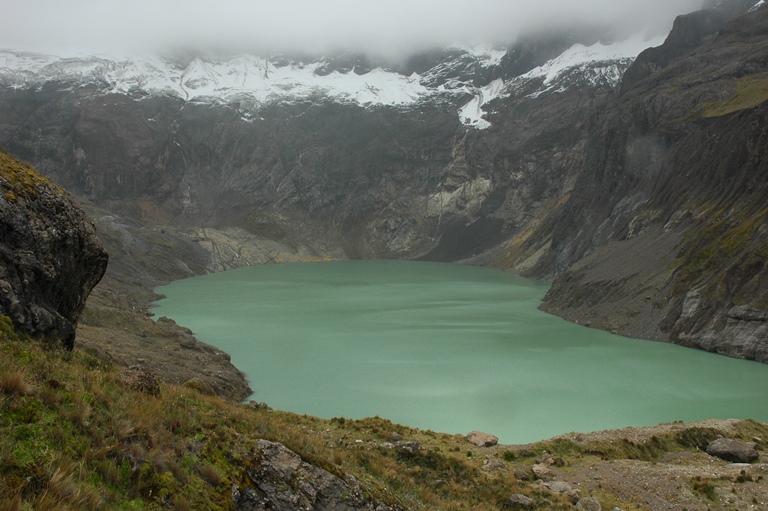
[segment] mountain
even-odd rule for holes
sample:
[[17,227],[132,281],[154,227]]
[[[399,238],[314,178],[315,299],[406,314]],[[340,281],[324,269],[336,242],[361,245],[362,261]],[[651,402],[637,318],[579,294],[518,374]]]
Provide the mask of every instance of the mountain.
[[[455,48],[411,58],[397,70],[375,67],[348,56],[302,62],[282,57],[239,56],[225,60],[205,60],[198,57],[119,61],[102,58],[65,59],[14,52],[0,54],[2,141],[15,153],[35,161],[39,168],[79,196],[139,220],[153,215],[174,224],[223,228],[236,226],[256,235],[277,231],[317,231],[336,251],[320,246],[317,251],[352,257],[426,257],[444,259],[467,257],[499,242],[532,217],[528,211],[573,168],[563,162],[551,165],[550,155],[561,157],[584,140],[583,125],[563,139],[562,115],[587,119],[643,45],[638,41],[610,50],[596,42],[591,47],[575,46],[555,64],[532,59],[517,77],[502,79],[504,57],[521,49]],[[445,230],[462,239],[458,248],[439,243]],[[531,118],[549,107],[553,113],[547,120]],[[516,153],[523,151],[530,161],[520,167]],[[595,82],[587,89],[562,85]],[[569,95],[584,97],[576,102],[564,99]],[[298,234],[292,243],[303,243],[305,236]],[[507,186],[511,178],[519,183],[513,190]],[[537,156],[524,146],[535,145]]]
[[[269,261],[329,258],[414,258],[491,265],[555,281],[544,307],[568,318],[623,333],[764,360],[762,249],[745,245],[761,237],[761,106],[764,100],[763,8],[734,0],[677,19],[670,35],[619,37],[600,26],[526,34],[508,48],[460,47],[423,52],[401,62],[383,62],[359,53],[321,57],[168,55],[154,58],[57,57],[6,50],[0,53],[0,143],[92,206],[95,224],[115,255],[107,278],[126,283],[137,278],[150,284],[171,278]],[[734,328],[739,331],[735,342],[720,334]]]
[[662,340],[768,363],[768,300],[768,211],[766,207],[768,127],[768,66],[768,10],[760,9],[728,22],[719,10],[702,11],[678,18],[666,44],[642,52],[621,83],[621,95],[604,111],[589,140],[584,170],[554,230],[552,253],[560,273],[546,300],[546,309],[630,335]]

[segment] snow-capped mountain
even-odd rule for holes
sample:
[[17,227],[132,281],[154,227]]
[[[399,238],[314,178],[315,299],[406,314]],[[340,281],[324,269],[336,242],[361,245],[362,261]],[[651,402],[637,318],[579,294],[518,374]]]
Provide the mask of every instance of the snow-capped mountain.
[[0,52],[0,83],[17,89],[35,89],[51,82],[66,88],[92,87],[98,94],[124,94],[136,99],[154,96],[171,96],[190,102],[216,105],[236,103],[246,121],[263,105],[278,102],[294,102],[323,98],[370,107],[412,108],[424,101],[447,100],[457,105],[460,123],[479,129],[489,128],[490,123],[484,118],[489,101],[524,90],[531,99],[541,94],[560,92],[574,86],[614,87],[636,55],[645,48],[662,44],[663,38],[650,39],[635,37],[609,45],[598,43],[591,46],[576,44],[557,57],[522,75],[505,80],[495,76],[499,63],[508,51],[487,46],[458,47],[445,50],[437,61],[419,73],[380,67],[361,72],[354,68],[328,72],[328,58],[305,62],[279,57],[268,58],[249,55],[240,55],[226,59],[195,58],[181,65],[169,58],[160,57],[119,59],[98,56],[68,58],[8,50]]

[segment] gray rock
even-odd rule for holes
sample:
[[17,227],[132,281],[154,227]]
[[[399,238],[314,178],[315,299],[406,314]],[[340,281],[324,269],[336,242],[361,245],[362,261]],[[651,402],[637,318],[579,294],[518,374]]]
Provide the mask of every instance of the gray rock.
[[532,470],[536,478],[543,481],[552,481],[555,477],[553,473],[547,464],[540,463],[533,466]]
[[571,489],[561,494],[570,502],[570,503],[576,505],[580,498],[579,491],[574,489]]
[[754,321],[763,322],[768,321],[768,311],[742,305],[743,306],[736,306],[730,309],[727,314],[728,318],[744,321]]
[[83,210],[72,198],[52,182],[38,175],[31,165],[19,161],[0,149],[0,230],[3,234],[0,240],[0,314],[8,316],[16,328],[32,336],[61,343],[70,350],[74,345],[76,323],[91,290],[101,279],[106,269],[108,256]]
[[534,506],[534,501],[530,498],[524,495],[520,494],[512,494],[506,502],[506,506],[515,509],[532,509]]
[[489,472],[501,471],[504,467],[504,462],[498,459],[492,458],[483,460],[482,470]]
[[575,508],[586,511],[602,511],[601,505],[597,498],[593,497],[587,497],[580,499],[577,503]]
[[758,453],[756,449],[756,443],[752,442],[744,442],[732,439],[724,438],[720,438],[711,442],[707,447],[706,452],[711,455],[729,461],[737,463],[750,463],[754,461],[758,458]]
[[529,481],[531,478],[531,473],[528,469],[517,467],[519,468],[515,468],[514,473],[515,478],[521,481]]
[[556,493],[564,493],[572,490],[572,486],[568,483],[564,481],[554,480],[556,481],[546,482],[545,481],[544,486],[550,490]]
[[358,481],[352,476],[339,477],[304,461],[295,453],[280,443],[258,440],[259,453],[252,459],[253,466],[247,469],[247,477],[253,483],[242,487],[233,485],[232,498],[236,511],[293,511],[298,509],[318,511],[390,511],[396,509],[382,503],[370,502],[365,496]]
[[468,433],[466,437],[467,441],[479,447],[490,447],[498,444],[498,439],[496,436],[478,431],[473,431]]
[[395,443],[395,447],[402,452],[411,453],[418,452],[421,448],[419,441],[400,441]]

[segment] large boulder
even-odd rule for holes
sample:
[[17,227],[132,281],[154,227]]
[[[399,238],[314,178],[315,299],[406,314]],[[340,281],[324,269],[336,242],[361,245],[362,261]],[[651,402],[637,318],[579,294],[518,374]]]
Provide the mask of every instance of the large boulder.
[[758,454],[755,442],[744,442],[727,438],[718,438],[710,443],[707,447],[706,452],[710,455],[729,461],[736,463],[750,463],[754,461],[758,458]]
[[347,475],[343,478],[303,461],[298,455],[280,443],[263,440],[258,440],[259,454],[247,470],[247,484],[233,487],[232,496],[236,511],[292,511],[297,509],[319,511],[352,511],[356,510],[375,511],[391,511],[397,508],[381,503],[373,503],[366,498],[358,481],[352,475]]
[[491,447],[497,445],[498,441],[498,437],[494,435],[477,431],[472,431],[466,435],[467,441],[479,447]]
[[76,323],[88,295],[104,274],[109,258],[97,237],[94,229],[72,197],[52,182],[38,175],[31,166],[0,150],[0,314],[10,317],[16,328],[34,337],[61,343],[70,350],[74,343]]

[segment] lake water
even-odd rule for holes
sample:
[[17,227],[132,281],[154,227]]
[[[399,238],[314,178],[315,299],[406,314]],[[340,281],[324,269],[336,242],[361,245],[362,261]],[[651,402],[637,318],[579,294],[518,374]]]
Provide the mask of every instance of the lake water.
[[345,262],[278,264],[250,267],[178,281],[156,290],[168,297],[157,304],[156,316],[167,316],[192,329],[199,338],[231,354],[233,363],[248,376],[254,399],[280,409],[323,417],[361,418],[378,415],[406,425],[448,433],[466,433],[476,429],[497,435],[503,443],[525,443],[572,431],[588,431],[710,418],[751,418],[768,421],[768,365],[733,359],[663,343],[630,339],[572,324],[536,309],[549,286],[495,270],[451,264],[402,261],[351,261]]

